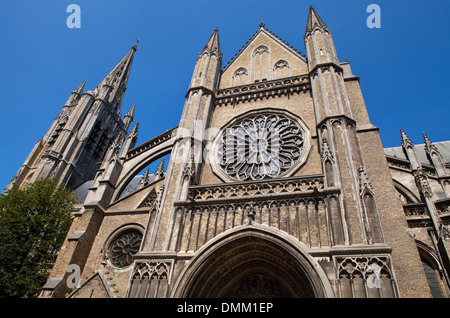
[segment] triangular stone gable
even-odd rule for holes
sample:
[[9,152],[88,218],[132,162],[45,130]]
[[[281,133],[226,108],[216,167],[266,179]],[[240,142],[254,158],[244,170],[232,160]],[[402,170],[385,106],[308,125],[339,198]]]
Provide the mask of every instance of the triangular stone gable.
[[238,53],[223,70],[220,82],[220,89],[254,83],[260,81],[269,81],[274,79],[306,74],[308,73],[308,67],[305,57],[282,40],[264,27],[261,27],[257,32]]
[[138,207],[139,208],[148,208],[151,210],[156,206],[157,196],[155,189],[154,188],[140,204]]
[[110,298],[114,297],[114,294],[109,288],[105,282],[102,278],[99,273],[95,273],[95,274],[88,279],[88,280],[72,293],[68,296],[71,298]]

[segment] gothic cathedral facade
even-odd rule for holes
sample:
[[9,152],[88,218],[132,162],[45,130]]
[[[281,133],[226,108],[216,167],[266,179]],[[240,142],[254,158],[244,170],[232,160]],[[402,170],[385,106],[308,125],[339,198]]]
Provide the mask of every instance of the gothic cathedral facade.
[[[448,297],[450,191],[448,161],[449,143],[432,143],[426,136],[424,149],[414,145],[402,130],[402,147],[383,149],[378,130],[369,120],[357,76],[353,75],[349,62],[339,62],[330,29],[311,6],[304,38],[307,58],[261,24],[258,30],[227,65],[223,67],[218,28],[214,31],[196,61],[179,125],[137,146],[138,123],[128,132],[134,116],[134,104],[122,120],[120,110],[136,45],[94,90],[83,93],[84,84],[75,90],[45,137],[40,140],[11,183],[23,186],[37,178],[53,176],[76,191],[84,186],[83,200],[73,212],[73,223],[40,297],[204,298],[279,297],[355,298],[366,297]],[[79,285],[71,289],[69,265],[77,265],[80,270]],[[154,173],[147,168],[153,162],[160,164]]]

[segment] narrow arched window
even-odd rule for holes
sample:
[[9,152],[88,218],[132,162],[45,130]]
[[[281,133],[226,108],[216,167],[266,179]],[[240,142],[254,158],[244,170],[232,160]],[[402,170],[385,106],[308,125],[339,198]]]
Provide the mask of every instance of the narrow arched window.
[[252,56],[252,77],[254,82],[258,82],[268,80],[269,78],[270,53],[268,46],[261,45],[254,50]]
[[234,72],[232,79],[232,86],[237,86],[247,84],[248,78],[248,72],[246,68],[241,67]]
[[287,77],[291,76],[291,71],[290,66],[288,62],[284,60],[278,60],[280,61],[276,62],[273,68],[274,79],[280,78]]

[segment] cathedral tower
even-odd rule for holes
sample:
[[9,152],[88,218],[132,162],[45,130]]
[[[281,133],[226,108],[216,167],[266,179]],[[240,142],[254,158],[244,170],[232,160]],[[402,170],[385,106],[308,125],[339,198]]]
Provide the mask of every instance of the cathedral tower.
[[14,184],[22,188],[27,184],[32,183],[41,178],[54,177],[63,185],[73,189],[93,178],[108,147],[117,135],[125,135],[134,116],[134,105],[122,120],[121,115],[121,109],[134,54],[137,48],[135,44],[130,50],[102,81],[92,90],[84,92],[85,82],[74,90],[46,134],[37,143],[22,166],[9,184],[6,189],[11,189]]

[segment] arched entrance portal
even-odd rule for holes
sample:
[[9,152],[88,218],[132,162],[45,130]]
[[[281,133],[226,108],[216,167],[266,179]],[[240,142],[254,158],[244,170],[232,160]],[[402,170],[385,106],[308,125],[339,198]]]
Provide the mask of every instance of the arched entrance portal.
[[312,258],[306,257],[300,250],[284,239],[258,231],[254,229],[248,228],[242,231],[221,238],[208,247],[202,250],[200,254],[193,259],[179,281],[179,287],[175,297],[196,298],[274,298],[278,297],[291,298],[334,297],[330,294],[331,286],[327,292],[324,286],[324,275],[319,274],[320,268],[318,264],[312,264]]

